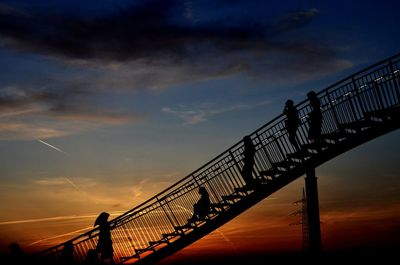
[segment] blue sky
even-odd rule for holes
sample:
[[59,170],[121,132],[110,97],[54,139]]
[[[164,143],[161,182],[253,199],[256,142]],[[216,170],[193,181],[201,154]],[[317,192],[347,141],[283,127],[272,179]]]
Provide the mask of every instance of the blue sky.
[[[398,15],[400,4],[395,1],[243,1],[46,1],[18,1],[0,1],[0,184],[3,191],[0,197],[1,221],[95,213],[105,210],[123,211],[130,208],[183,177],[282,112],[285,100],[291,98],[296,102],[302,101],[309,90],[320,90],[362,68],[399,52]],[[399,144],[399,133],[395,133],[346,154],[346,159],[338,159],[321,168],[322,174],[349,184],[349,177],[367,190],[373,189],[382,171],[395,189],[400,187],[398,166],[394,165]],[[391,193],[385,199],[399,203],[398,196]],[[286,201],[298,194],[285,193]],[[29,244],[21,234],[16,240]],[[38,140],[63,150],[59,152]],[[299,181],[293,191],[302,186]]]

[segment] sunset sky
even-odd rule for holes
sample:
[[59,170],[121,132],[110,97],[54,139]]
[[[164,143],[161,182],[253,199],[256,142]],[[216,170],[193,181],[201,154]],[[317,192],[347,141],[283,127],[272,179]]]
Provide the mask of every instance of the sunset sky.
[[[242,0],[160,1],[0,0],[0,252],[6,252],[8,243],[17,242],[29,252],[70,238],[90,228],[99,212],[107,211],[114,217],[135,206],[176,182],[282,112],[284,103],[289,97],[296,102],[302,101],[310,89],[318,91],[367,66],[400,52],[399,1],[248,1]],[[322,237],[324,249],[342,249],[367,246],[399,246],[400,224],[400,131],[395,131],[344,154],[317,168],[319,187]],[[291,203],[301,198],[304,179],[300,178],[211,234],[179,253],[180,257],[205,253],[245,251],[266,252],[301,250],[301,227],[288,225],[300,219],[289,215],[299,208]]]

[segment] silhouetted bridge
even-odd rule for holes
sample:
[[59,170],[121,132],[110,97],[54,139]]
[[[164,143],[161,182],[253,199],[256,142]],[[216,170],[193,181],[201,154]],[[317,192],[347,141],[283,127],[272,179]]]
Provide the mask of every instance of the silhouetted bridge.
[[[303,150],[296,152],[288,140],[284,115],[280,115],[249,135],[256,148],[255,163],[253,175],[262,182],[257,189],[246,188],[240,172],[243,165],[243,141],[239,142],[175,184],[124,214],[110,221],[115,263],[134,262],[140,264],[156,262],[172,254],[205,236],[304,174],[331,159],[357,146],[396,129],[400,127],[400,54],[369,67],[346,78],[319,92],[318,96],[321,102],[321,110],[323,114],[323,142],[318,146],[309,142],[307,135],[309,124],[308,118],[311,108],[307,99],[297,105],[302,122],[297,133],[298,138]],[[199,197],[197,191],[200,186],[206,187],[212,203],[212,210],[207,219],[188,225],[188,220],[192,215],[193,205]],[[70,240],[74,246],[74,257],[79,262],[84,262],[88,249],[95,249],[98,239],[98,229],[96,228]],[[64,243],[36,254],[53,263],[62,255]]]

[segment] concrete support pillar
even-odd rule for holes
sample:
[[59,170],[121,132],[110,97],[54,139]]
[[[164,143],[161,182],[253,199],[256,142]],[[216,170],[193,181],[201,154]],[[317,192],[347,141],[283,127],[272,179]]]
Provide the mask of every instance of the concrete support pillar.
[[306,200],[308,220],[309,238],[309,251],[313,253],[321,253],[321,236],[320,225],[319,204],[318,195],[317,180],[315,172],[315,168],[307,170],[305,179],[306,191]]

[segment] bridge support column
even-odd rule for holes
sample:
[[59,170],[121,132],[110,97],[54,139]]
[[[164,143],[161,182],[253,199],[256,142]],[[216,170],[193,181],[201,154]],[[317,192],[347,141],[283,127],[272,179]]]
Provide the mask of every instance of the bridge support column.
[[319,206],[318,193],[317,182],[317,178],[315,172],[315,168],[307,169],[305,181],[306,191],[306,200],[308,220],[309,240],[309,251],[312,253],[317,253],[321,252],[321,240],[320,223]]

